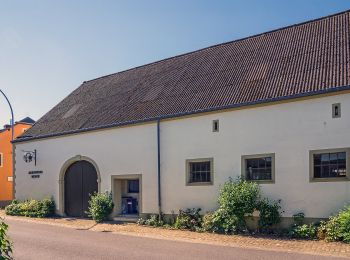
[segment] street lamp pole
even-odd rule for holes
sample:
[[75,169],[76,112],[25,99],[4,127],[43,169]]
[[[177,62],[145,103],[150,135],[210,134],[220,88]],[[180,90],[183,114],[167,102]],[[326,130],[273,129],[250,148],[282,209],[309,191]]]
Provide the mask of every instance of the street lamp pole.
[[10,108],[11,112],[11,118],[12,116],[11,124],[12,134],[11,141],[13,141],[14,137],[14,115],[13,110],[11,104],[9,100],[3,91],[0,88],[0,93],[4,96]]

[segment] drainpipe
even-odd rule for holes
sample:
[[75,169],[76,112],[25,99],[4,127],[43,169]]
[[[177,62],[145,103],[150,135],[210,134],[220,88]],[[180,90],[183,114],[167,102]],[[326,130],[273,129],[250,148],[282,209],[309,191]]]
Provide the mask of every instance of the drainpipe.
[[161,167],[160,160],[160,119],[158,119],[157,122],[157,163],[158,187],[158,208],[159,220],[161,220],[161,212],[162,214],[161,205],[161,174],[160,165]]
[[15,188],[15,154],[16,150],[15,152],[16,147],[14,143],[12,143],[12,200],[15,199],[16,199],[15,196],[16,191]]

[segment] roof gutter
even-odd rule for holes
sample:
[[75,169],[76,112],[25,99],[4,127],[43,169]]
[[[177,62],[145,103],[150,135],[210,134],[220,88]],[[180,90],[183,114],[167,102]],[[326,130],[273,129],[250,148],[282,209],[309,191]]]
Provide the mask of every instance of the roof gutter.
[[326,94],[335,93],[343,91],[350,90],[350,84],[345,86],[337,87],[328,89],[309,92],[274,98],[270,98],[266,99],[248,102],[223,106],[201,109],[190,111],[172,114],[147,118],[116,123],[100,126],[73,130],[50,134],[40,135],[33,137],[26,137],[18,138],[11,142],[16,143],[29,141],[48,138],[62,136],[66,135],[79,133],[110,128],[135,124],[148,122],[152,122],[161,120],[174,118],[202,113],[219,111],[229,109],[255,105],[264,104],[294,99],[319,95]]

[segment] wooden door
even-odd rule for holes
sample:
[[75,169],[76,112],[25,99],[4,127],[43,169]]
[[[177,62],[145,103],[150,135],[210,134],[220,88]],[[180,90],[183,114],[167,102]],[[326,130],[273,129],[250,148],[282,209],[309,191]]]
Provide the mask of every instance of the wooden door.
[[97,173],[95,167],[90,163],[86,161],[79,161],[72,164],[67,170],[65,176],[65,212],[67,216],[76,217],[87,217],[88,203],[90,194],[98,191],[97,177]]

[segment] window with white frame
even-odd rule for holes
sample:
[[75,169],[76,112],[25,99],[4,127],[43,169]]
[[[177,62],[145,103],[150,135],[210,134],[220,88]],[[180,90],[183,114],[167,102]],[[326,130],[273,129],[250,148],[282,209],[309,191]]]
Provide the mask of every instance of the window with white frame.
[[320,150],[310,151],[310,181],[324,181],[341,180],[348,179],[348,167],[349,161],[348,157],[349,155],[349,151],[348,147],[343,149],[334,149]]
[[186,174],[187,182],[186,180],[187,185],[209,185],[213,184],[213,159],[211,158],[208,158],[204,159],[199,159],[187,160],[186,163]]
[[275,181],[275,154],[259,154],[257,155],[246,155],[242,156],[242,176],[245,180],[261,182],[272,183]]
[[3,153],[0,153],[0,167],[3,167]]

